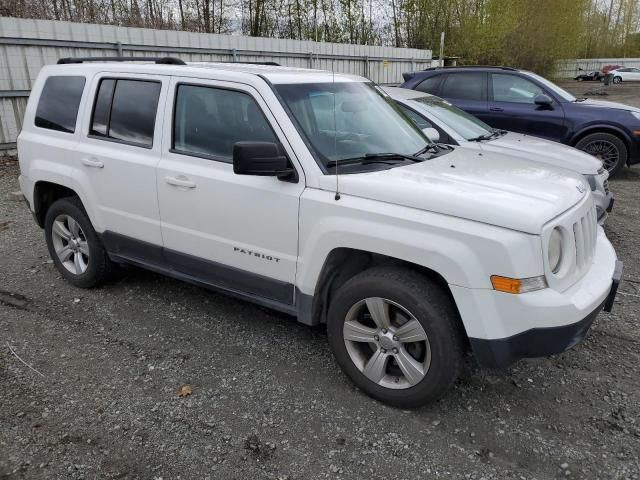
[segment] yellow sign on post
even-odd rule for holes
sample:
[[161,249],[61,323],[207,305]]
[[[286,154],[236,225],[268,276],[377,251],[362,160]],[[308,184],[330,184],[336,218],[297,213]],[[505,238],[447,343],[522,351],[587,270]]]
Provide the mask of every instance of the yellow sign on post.
[[387,69],[389,65],[389,61],[385,59],[382,63],[383,63],[383,68]]

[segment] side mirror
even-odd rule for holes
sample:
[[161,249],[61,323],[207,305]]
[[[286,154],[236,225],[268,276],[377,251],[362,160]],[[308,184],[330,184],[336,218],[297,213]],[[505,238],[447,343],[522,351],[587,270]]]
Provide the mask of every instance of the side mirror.
[[274,176],[281,180],[297,183],[298,179],[297,173],[295,169],[291,167],[289,160],[279,144],[271,142],[242,141],[234,143],[233,148],[233,165],[234,173],[241,175],[268,176]]
[[548,96],[544,94],[538,94],[534,99],[534,103],[537,105],[547,107],[551,107],[553,103],[553,100]]
[[440,136],[438,130],[432,127],[428,127],[423,129],[422,130],[423,132],[432,142],[436,143],[440,140]]

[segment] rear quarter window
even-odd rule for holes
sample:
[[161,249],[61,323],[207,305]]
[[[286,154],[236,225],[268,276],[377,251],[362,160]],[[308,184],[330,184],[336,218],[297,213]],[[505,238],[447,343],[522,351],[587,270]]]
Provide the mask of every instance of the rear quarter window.
[[442,75],[436,75],[427,78],[415,87],[415,91],[416,90],[436,95],[438,94],[438,90],[443,77]]
[[448,74],[441,88],[440,96],[446,98],[465,100],[472,100],[479,101],[484,100],[484,86],[485,72],[457,72]]
[[40,95],[35,117],[35,126],[47,129],[68,133],[74,133],[80,103],[84,89],[85,83],[85,77],[77,76],[52,76],[47,78]]

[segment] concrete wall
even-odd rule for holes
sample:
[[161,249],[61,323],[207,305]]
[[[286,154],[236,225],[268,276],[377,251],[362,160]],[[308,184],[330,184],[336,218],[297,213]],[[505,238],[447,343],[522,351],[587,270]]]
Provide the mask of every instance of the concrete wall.
[[313,42],[281,39],[246,37],[235,35],[222,35],[123,27],[42,20],[35,20],[0,17],[0,149],[13,147],[22,121],[22,117],[30,89],[41,67],[46,64],[54,63],[61,57],[112,56],[175,56],[187,61],[238,61],[259,62],[272,61],[287,66],[315,68],[362,75],[378,83],[398,83],[402,81],[402,73],[431,66],[432,51],[426,50]]

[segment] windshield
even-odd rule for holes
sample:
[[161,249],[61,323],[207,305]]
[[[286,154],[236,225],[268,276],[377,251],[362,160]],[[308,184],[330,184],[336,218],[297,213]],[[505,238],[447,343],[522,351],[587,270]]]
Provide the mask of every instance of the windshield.
[[327,83],[287,84],[275,85],[276,89],[291,113],[318,160],[326,168],[329,162],[362,157],[368,154],[391,153],[414,155],[428,144],[428,139],[393,104],[380,94],[372,84],[360,82],[331,82]]
[[542,84],[547,88],[552,91],[563,99],[569,102],[573,102],[577,100],[572,94],[545,78],[532,72],[526,72],[529,76],[535,79]]
[[427,111],[426,112],[444,123],[465,139],[470,140],[482,136],[491,134],[493,130],[490,126],[473,116],[454,106],[448,102],[437,97],[428,96],[411,99],[418,104]]

